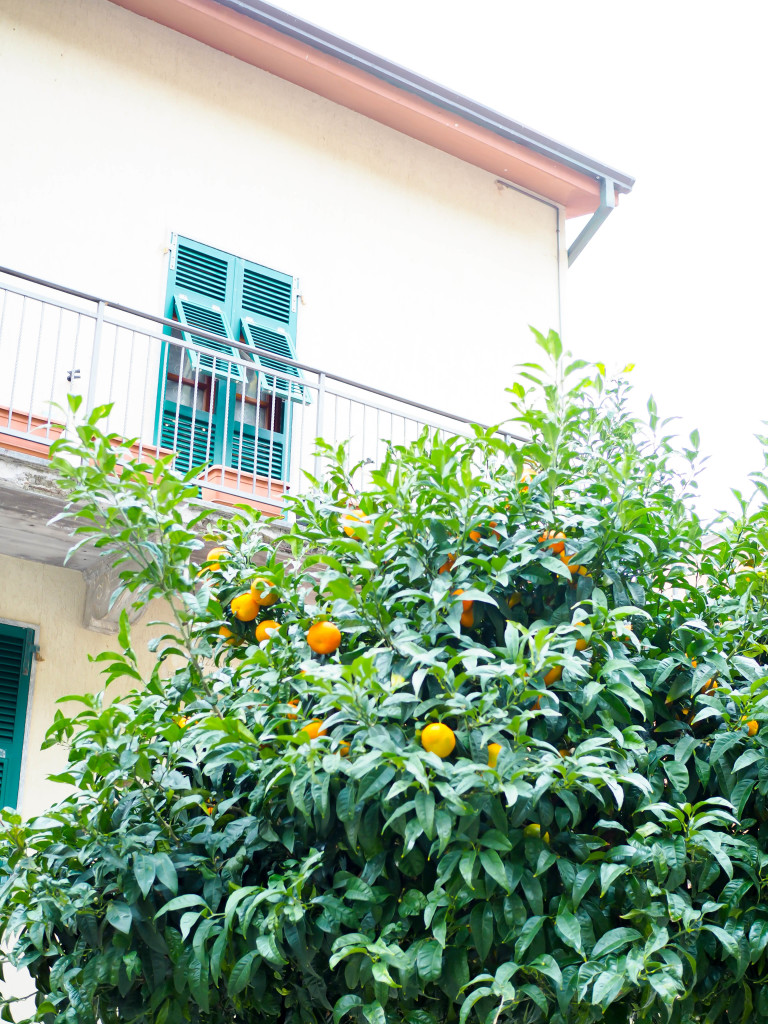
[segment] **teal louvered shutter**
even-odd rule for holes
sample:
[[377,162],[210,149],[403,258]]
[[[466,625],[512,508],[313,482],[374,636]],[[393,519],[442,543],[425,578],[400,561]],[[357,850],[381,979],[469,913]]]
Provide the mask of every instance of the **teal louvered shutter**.
[[16,806],[19,788],[32,658],[34,649],[34,630],[0,622],[0,806]]
[[227,254],[180,236],[176,242],[169,280],[169,293],[181,292],[186,293],[204,302],[213,302],[226,309],[231,308],[234,288],[234,270],[235,258]]
[[241,381],[245,379],[242,366],[229,360],[238,356],[237,350],[230,343],[234,341],[229,321],[224,311],[215,305],[205,305],[185,294],[175,293],[173,297],[174,312],[180,323],[213,333],[221,336],[223,340],[219,343],[211,339],[206,339],[187,332],[181,332],[186,343],[211,350],[211,354],[189,351],[189,357],[193,368],[215,377]]
[[[253,346],[290,359],[296,359],[296,299],[294,279],[288,275],[253,264],[243,262],[242,279],[237,281],[236,290],[240,292],[240,335]],[[298,383],[268,374],[264,374],[264,386],[270,393],[289,398],[302,399],[304,390]],[[254,360],[264,369],[269,368],[277,370],[299,380],[302,376],[298,369],[271,357],[254,354]]]
[[186,473],[192,468],[206,465],[216,460],[217,423],[207,415],[199,413],[195,414],[184,406],[167,403],[163,411],[160,442],[163,447],[178,453],[174,462],[174,468],[181,473]]
[[234,428],[230,446],[231,457],[228,464],[239,471],[280,480],[284,479],[286,467],[285,461],[286,447],[286,434],[261,428],[256,431],[252,426],[237,423]]

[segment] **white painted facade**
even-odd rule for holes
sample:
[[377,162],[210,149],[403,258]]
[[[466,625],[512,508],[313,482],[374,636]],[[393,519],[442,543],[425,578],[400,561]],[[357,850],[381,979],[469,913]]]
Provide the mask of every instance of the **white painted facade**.
[[528,325],[559,328],[563,254],[558,242],[558,209],[498,184],[492,175],[193,40],[101,0],[2,0],[0,80],[6,145],[0,167],[0,260],[4,265],[150,312],[163,312],[171,236],[174,232],[300,278],[298,359],[417,401],[487,420],[503,418],[515,364],[532,354]]

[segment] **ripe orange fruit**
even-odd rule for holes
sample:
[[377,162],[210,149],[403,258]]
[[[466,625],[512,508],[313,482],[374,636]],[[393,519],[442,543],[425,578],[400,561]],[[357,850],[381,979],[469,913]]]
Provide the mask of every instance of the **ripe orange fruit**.
[[571,574],[579,573],[583,575],[586,573],[581,571],[585,568],[577,564],[570,564],[571,557],[563,552],[559,554],[560,559],[568,568]]
[[337,626],[332,622],[324,620],[313,624],[307,632],[306,639],[311,649],[316,653],[323,655],[330,654],[337,650],[341,643],[341,633]]
[[539,538],[539,542],[543,543],[550,549],[552,554],[560,554],[565,550],[566,534],[552,530],[548,532],[546,530]]
[[747,722],[747,732],[750,737],[754,737],[758,733],[759,729],[759,723],[754,719]]
[[559,665],[554,665],[544,677],[544,683],[548,686],[558,681],[562,676],[563,668]]
[[482,537],[481,533],[477,530],[471,530],[469,533],[469,537],[472,541],[476,542],[480,541]]
[[232,613],[239,621],[251,621],[256,618],[259,613],[259,606],[254,600],[248,591],[233,598],[230,605]]
[[452,568],[456,560],[456,554],[449,554],[445,563],[438,570],[439,574],[450,571]]
[[501,745],[497,743],[492,743],[488,745],[488,765],[493,768],[496,767],[498,756],[502,749]]
[[342,741],[339,745],[338,752],[340,755],[345,757],[349,755],[350,747],[350,743],[346,741]]
[[361,525],[367,525],[371,522],[361,511],[358,507],[349,511],[340,517],[340,524],[345,534],[349,537],[355,537],[358,535],[355,529]]
[[575,643],[575,648],[577,651],[581,651],[585,650],[588,646],[588,642],[582,637],[578,637]]
[[[463,600],[462,603],[463,609],[465,612],[470,610],[473,605],[473,600]],[[464,593],[463,589],[459,588],[452,592],[452,596],[456,596],[460,595]]]
[[[296,698],[287,702],[289,706],[300,707],[299,702]],[[289,719],[295,720],[297,716],[292,713],[288,713],[286,717]]]
[[[461,612],[460,619],[460,624],[466,628],[471,628],[474,624],[474,613],[471,607],[467,610]],[[466,604],[471,602],[463,602]]]
[[250,584],[250,593],[254,601],[258,604],[264,607],[270,607],[278,601],[278,596],[275,592],[267,593],[263,592],[271,586],[270,581],[263,578],[257,578]]
[[229,553],[225,547],[214,547],[207,553],[205,560],[210,564],[202,570],[204,572],[210,570],[220,570],[220,559],[228,557]]
[[275,620],[267,619],[258,623],[255,630],[256,640],[260,643],[272,636],[273,632],[279,629],[280,624]]
[[230,628],[223,624],[219,629],[219,635],[225,638],[228,644],[233,646],[240,644],[240,639],[234,634]]
[[323,720],[314,719],[304,725],[300,731],[308,734],[310,741],[322,735],[326,735],[326,731],[323,727]]
[[421,742],[424,749],[435,754],[442,759],[448,757],[453,750],[456,742],[455,735],[452,729],[443,723],[436,722],[428,724],[421,732]]

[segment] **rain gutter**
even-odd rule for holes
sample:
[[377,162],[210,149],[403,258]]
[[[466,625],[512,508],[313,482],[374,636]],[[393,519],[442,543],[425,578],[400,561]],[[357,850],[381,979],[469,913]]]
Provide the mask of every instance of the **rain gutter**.
[[598,180],[604,185],[609,179],[618,193],[629,193],[634,185],[634,178],[589,157],[458,93],[454,92],[354,44],[261,0],[213,0],[216,4],[260,23],[394,86],[417,96],[433,105],[471,121],[498,136],[512,141],[575,171]]

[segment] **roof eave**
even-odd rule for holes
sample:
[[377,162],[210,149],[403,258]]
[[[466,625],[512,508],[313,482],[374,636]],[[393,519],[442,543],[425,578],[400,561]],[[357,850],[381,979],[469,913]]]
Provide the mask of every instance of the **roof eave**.
[[600,206],[601,182],[612,181],[615,197],[632,189],[634,179],[441,86],[259,0],[111,0],[118,5],[189,36],[492,173],[564,208],[567,217],[593,213]]

